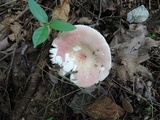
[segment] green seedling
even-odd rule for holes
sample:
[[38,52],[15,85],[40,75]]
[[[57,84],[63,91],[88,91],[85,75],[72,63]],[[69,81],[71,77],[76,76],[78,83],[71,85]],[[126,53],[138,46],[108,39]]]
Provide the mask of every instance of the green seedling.
[[51,117],[46,120],[53,120],[53,117]]
[[158,36],[154,33],[151,33],[147,36],[153,39],[154,39]]
[[145,111],[150,114],[152,111],[152,107],[151,106],[147,106],[149,107],[145,108]]
[[61,31],[71,31],[76,29],[77,28],[73,25],[69,23],[62,20],[54,20],[48,21],[48,17],[46,13],[42,7],[37,3],[33,0],[28,0],[28,2],[29,8],[34,17],[41,23],[44,25],[35,30],[33,34],[32,39],[34,46],[34,48],[38,46],[40,44],[46,41],[50,33],[50,29]]

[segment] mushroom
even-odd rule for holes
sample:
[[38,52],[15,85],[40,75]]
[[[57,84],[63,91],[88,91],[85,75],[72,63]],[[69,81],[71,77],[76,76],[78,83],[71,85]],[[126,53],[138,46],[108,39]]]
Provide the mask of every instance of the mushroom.
[[99,81],[103,81],[108,75],[111,68],[111,55],[109,46],[106,41],[105,39],[99,32],[92,28],[88,26],[82,25],[75,25],[77,29],[73,30],[74,31],[64,32],[60,33],[57,38],[55,38],[52,44],[53,47],[50,50],[50,56],[52,64],[57,64],[61,67],[60,68],[58,72],[60,76],[63,76],[72,71],[78,71],[70,75],[70,81],[77,85],[78,87],[82,87],[84,88],[89,87],[99,82]]

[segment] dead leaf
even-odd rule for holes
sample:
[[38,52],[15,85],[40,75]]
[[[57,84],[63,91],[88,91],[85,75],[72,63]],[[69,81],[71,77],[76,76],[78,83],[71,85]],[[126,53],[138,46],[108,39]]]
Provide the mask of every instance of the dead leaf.
[[96,0],[91,0],[92,4],[94,5],[94,9],[98,11],[100,10],[100,6],[101,4],[101,8],[102,12],[105,12],[107,10],[116,10],[117,3],[116,5],[116,3],[112,3],[114,2],[110,0],[100,0],[102,1]]
[[2,22],[0,23],[6,27],[4,28],[8,28],[11,22],[12,23],[14,21],[15,21],[16,16],[12,15],[13,16],[8,16],[10,17],[6,16]]
[[[145,37],[147,32],[146,29],[146,27],[142,25],[138,25],[140,26],[135,26],[135,28],[131,27],[132,29],[120,31],[116,33],[115,37],[117,42],[114,42],[114,44],[112,44],[112,53],[115,55],[114,60],[113,70],[115,70],[119,79],[124,81],[128,80],[132,81],[135,73],[140,73],[141,75],[150,79],[154,79],[152,78],[152,74],[148,71],[148,69],[141,65],[139,64],[149,59],[150,58],[148,52],[152,46],[153,47],[160,45],[160,41],[156,41],[150,38],[146,37]],[[121,42],[122,41],[124,42]]]
[[10,35],[10,31],[11,32],[9,28],[11,23],[14,21],[16,16],[9,16],[8,18],[7,14],[4,19],[0,24],[0,41],[7,37],[8,35],[9,33]]
[[141,65],[138,65],[136,68],[136,72],[141,74],[143,76],[151,80],[153,80],[153,76],[152,75],[147,68]]
[[9,35],[10,40],[14,41],[15,40],[17,39],[18,35],[20,32],[22,27],[18,22],[14,22],[13,25],[10,26],[10,28],[13,33]]
[[129,101],[126,99],[122,99],[122,105],[125,110],[130,113],[134,112],[133,111],[133,108]]
[[125,29],[121,26],[114,34],[115,35],[111,43],[110,42],[110,46],[116,46],[114,45],[118,44],[129,41],[134,38],[137,37],[141,36],[143,37],[147,34],[147,30],[146,26],[139,24],[131,24],[130,23],[129,28],[128,30]]
[[12,31],[15,35],[16,37],[18,35],[22,27],[18,22],[14,22],[12,26],[11,24],[11,27],[10,27]]
[[125,112],[124,111],[121,107],[114,102],[108,97],[106,96],[101,97],[100,99],[98,99],[86,108],[85,110],[90,117],[97,120],[115,120],[124,115]]
[[68,18],[70,10],[70,0],[61,0],[61,1],[60,5],[56,6],[52,12],[52,19],[60,19],[66,21],[68,20]]
[[13,33],[9,35],[8,36],[11,41],[15,41],[16,38],[15,37],[14,33]]
[[80,20],[76,21],[81,24],[91,24],[92,20],[90,18],[86,17],[82,17],[78,19]]

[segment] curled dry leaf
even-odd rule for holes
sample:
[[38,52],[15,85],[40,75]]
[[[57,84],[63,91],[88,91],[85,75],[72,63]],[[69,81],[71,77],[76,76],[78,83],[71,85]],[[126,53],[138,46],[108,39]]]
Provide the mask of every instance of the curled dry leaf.
[[60,19],[66,21],[68,20],[68,16],[70,11],[70,0],[61,0],[61,1],[60,5],[56,6],[55,8],[52,12],[52,19]]
[[0,41],[7,37],[8,35],[9,33],[10,35],[10,29],[9,31],[10,24],[14,21],[16,16],[10,16],[8,17],[8,16],[4,18],[4,19],[0,24]]
[[14,33],[13,33],[8,36],[11,41],[15,41],[16,38],[15,37]]
[[133,108],[129,101],[127,99],[123,99],[122,101],[122,105],[125,110],[130,113],[134,112],[133,111]]
[[15,20],[16,16],[13,15],[11,16],[8,17],[8,16],[4,18],[4,19],[0,24],[4,25],[5,27],[9,27],[10,23],[11,23]]
[[11,24],[11,27],[10,27],[12,31],[15,35],[16,37],[18,35],[22,27],[18,22],[14,22],[12,26]]
[[18,22],[14,22],[13,25],[10,26],[10,30],[11,29],[13,33],[9,35],[10,40],[15,41],[17,37],[20,32],[22,27]]
[[98,99],[86,108],[85,110],[90,117],[97,120],[115,120],[124,115],[125,111],[122,109],[124,108],[122,108],[114,102],[108,97],[106,96],[101,97],[100,99]]
[[91,24],[92,20],[90,18],[86,17],[82,17],[78,19],[80,20],[76,21],[81,24]]
[[[140,73],[141,75],[150,79],[154,79],[152,77],[152,75],[148,70],[147,68],[139,64],[149,59],[150,58],[148,52],[150,49],[152,47],[160,45],[160,41],[156,41],[150,38],[146,37],[145,37],[147,32],[146,29],[146,27],[142,25],[137,26],[134,30],[132,30],[120,31],[119,31],[120,33],[117,32],[115,36],[117,42],[113,41],[112,46],[112,53],[115,55],[114,60],[113,70],[115,70],[119,79],[122,80],[126,81],[127,80],[133,80],[135,72],[136,73]],[[113,43],[117,43],[116,45],[113,45]],[[123,41],[124,42],[120,42],[119,44],[119,41]],[[125,39],[126,38],[128,39]]]
[[147,34],[147,30],[146,26],[139,24],[131,24],[130,23],[129,28],[128,30],[124,29],[122,26],[113,34],[115,35],[113,39],[110,44],[110,46],[114,46],[121,43],[129,41],[134,38],[140,36],[145,36]]

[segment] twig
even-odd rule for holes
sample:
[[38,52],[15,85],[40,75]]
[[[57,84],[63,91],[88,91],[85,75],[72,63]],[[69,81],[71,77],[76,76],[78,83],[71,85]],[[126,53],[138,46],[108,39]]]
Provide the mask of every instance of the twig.
[[[9,104],[9,111],[11,111],[11,103],[10,99],[9,94],[6,89],[0,86],[0,89],[3,89],[7,95],[8,100]],[[1,99],[2,99],[2,98],[1,97]]]
[[[47,112],[49,106],[48,105],[45,109],[42,119],[42,120],[46,120],[46,116]],[[51,91],[51,92],[49,96],[49,98],[51,98],[53,93],[53,91],[55,87],[55,85],[53,85]],[[49,104],[50,101],[48,100],[47,104]]]
[[99,21],[101,16],[102,11],[102,7],[101,3],[102,5],[102,0],[100,0],[100,4],[98,5],[100,5],[98,18],[96,24],[97,25],[99,25]]
[[53,104],[53,103],[62,99],[65,97],[66,97],[79,91],[81,90],[79,89],[76,90],[71,92],[65,95],[58,98],[47,105],[39,111],[37,112],[39,113],[45,109],[47,107]]
[[[115,84],[116,85],[120,86],[122,88],[128,93],[133,95],[138,96],[136,93],[132,93],[134,92],[127,89],[119,83],[117,82],[118,81],[112,80]],[[152,104],[160,107],[160,103],[158,103],[155,101],[150,101],[150,102],[147,100],[145,100],[147,99],[141,96],[141,100],[142,99],[147,102],[147,103],[152,105]]]
[[157,0],[158,8],[159,10],[160,6],[160,1],[158,0]]
[[15,57],[16,52],[18,45],[16,43],[15,49],[14,47],[12,58],[10,63],[8,72],[7,72],[6,85],[6,90],[8,87],[8,83],[11,71]]
[[25,13],[29,10],[28,5],[27,5],[23,11],[17,16],[16,16],[15,20],[17,20]]
[[147,1],[149,2],[149,10],[151,10],[151,0]]
[[12,0],[10,1],[5,3],[1,5],[0,6],[1,7],[7,6],[7,5],[12,3],[17,1]]
[[[4,54],[5,54],[0,60],[1,61],[8,57],[9,55],[13,54],[13,51],[9,52],[11,53],[2,53]],[[3,52],[0,52],[1,53]]]

